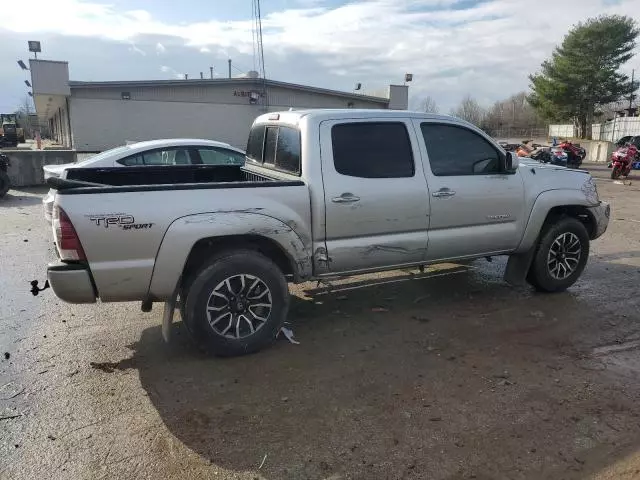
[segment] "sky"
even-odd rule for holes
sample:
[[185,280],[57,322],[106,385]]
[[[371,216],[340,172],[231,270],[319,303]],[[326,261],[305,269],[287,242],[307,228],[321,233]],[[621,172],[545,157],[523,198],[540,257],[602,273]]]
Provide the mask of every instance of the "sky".
[[[261,0],[266,78],[340,90],[351,91],[356,83],[361,83],[364,92],[377,92],[389,85],[403,82],[405,72],[415,75],[410,87],[410,106],[416,109],[427,95],[435,99],[442,113],[446,113],[468,93],[486,105],[528,88],[528,74],[536,71],[573,24],[597,15],[614,13],[632,15],[640,10],[640,0]],[[255,68],[251,15],[251,0],[59,0],[29,0],[27,9],[20,1],[3,1],[0,28],[0,112],[9,112],[25,101],[27,72],[21,71],[15,61],[28,59],[27,40],[40,40],[43,48],[39,58],[68,61],[71,81],[176,79],[187,73],[193,79],[213,65],[216,76],[227,76],[227,59],[231,58],[234,76]],[[640,68],[640,56],[636,56],[625,68]]]

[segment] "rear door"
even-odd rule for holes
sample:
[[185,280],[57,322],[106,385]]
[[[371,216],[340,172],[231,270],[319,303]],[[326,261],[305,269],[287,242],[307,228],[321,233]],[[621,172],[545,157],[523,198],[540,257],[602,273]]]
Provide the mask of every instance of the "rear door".
[[322,121],[320,128],[321,155],[326,211],[326,242],[331,273],[351,272],[416,263],[422,261],[427,244],[429,199],[414,131],[410,120],[369,119],[365,120]]
[[416,131],[421,133],[420,144],[423,154],[425,172],[431,194],[431,211],[429,233],[429,245],[426,257],[430,261],[501,253],[515,249],[520,240],[524,220],[524,187],[521,175],[518,171],[506,173],[503,168],[505,154],[479,132],[460,124],[415,120]]

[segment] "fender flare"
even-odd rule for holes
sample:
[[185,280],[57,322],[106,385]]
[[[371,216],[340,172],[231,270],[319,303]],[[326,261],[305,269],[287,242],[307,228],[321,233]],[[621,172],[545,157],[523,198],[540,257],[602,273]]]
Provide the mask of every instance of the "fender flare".
[[203,239],[230,236],[258,236],[271,240],[280,246],[290,260],[297,278],[308,278],[312,272],[312,263],[311,240],[300,234],[301,227],[293,222],[285,223],[278,219],[261,213],[239,212],[202,213],[178,218],[170,225],[165,233],[155,258],[154,267],[149,287],[149,297],[158,300],[164,300],[171,297],[177,286],[189,255],[196,242]]
[[523,253],[528,251],[534,246],[537,239],[550,211],[554,208],[559,207],[563,207],[578,206],[588,208],[594,206],[587,201],[584,193],[580,190],[574,189],[557,189],[555,190],[548,190],[539,194],[534,203],[532,208],[520,243],[515,252],[516,253]]
[[569,189],[543,191],[536,199],[528,219],[520,244],[514,253],[510,255],[504,275],[504,280],[512,285],[519,286],[524,284],[535,254],[537,240],[550,211],[556,207],[582,206],[587,208],[592,206],[586,199],[582,191]]

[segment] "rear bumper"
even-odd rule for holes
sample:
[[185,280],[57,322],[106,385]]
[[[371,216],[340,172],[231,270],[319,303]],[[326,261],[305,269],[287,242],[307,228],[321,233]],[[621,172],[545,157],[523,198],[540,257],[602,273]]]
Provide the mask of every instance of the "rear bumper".
[[597,206],[589,207],[589,210],[592,215],[595,222],[595,229],[591,237],[592,240],[596,239],[605,233],[607,229],[609,223],[610,215],[610,207],[609,203],[605,202],[600,202]]
[[66,302],[71,303],[96,303],[96,297],[95,291],[89,270],[86,266],[79,264],[56,263],[48,265],[47,274],[50,285],[57,297]]

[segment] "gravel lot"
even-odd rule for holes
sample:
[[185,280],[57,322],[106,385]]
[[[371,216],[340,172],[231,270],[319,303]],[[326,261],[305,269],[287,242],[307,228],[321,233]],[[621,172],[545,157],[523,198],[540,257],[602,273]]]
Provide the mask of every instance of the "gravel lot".
[[611,183],[606,167],[593,167],[601,197],[611,202],[613,210],[609,231],[592,245],[591,260],[580,282],[564,294],[541,295],[528,288],[512,288],[501,281],[504,259],[476,261],[467,266],[444,265],[424,273],[400,271],[354,279],[331,290],[311,283],[295,287],[290,320],[300,346],[282,339],[273,348],[252,356],[223,360],[202,356],[186,339],[179,322],[174,325],[175,341],[165,346],[160,334],[161,304],[144,314],[137,303],[83,306],[63,304],[49,290],[34,299],[28,291],[30,279],[44,280],[46,262],[53,256],[50,234],[44,221],[40,201],[45,189],[11,191],[0,205],[0,478],[13,479],[333,479],[507,479],[640,478],[640,315],[636,284],[640,279],[640,181],[625,185]]

